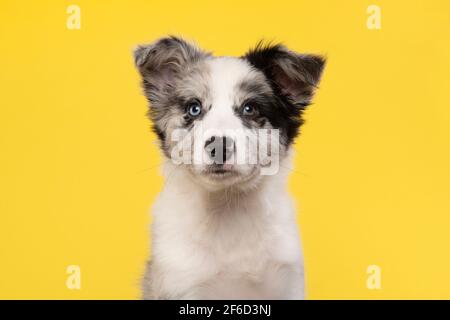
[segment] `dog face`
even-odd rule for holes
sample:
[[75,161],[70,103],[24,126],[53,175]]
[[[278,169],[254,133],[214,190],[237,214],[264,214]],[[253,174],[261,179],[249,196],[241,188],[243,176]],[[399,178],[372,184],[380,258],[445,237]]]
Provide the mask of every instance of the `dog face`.
[[303,122],[302,113],[311,100],[320,78],[325,61],[321,56],[297,54],[280,45],[267,45],[259,44],[242,57],[216,57],[179,38],[169,37],[161,39],[150,45],[138,47],[135,52],[135,62],[142,77],[145,94],[150,103],[149,115],[153,123],[153,128],[159,138],[162,151],[165,155],[190,172],[194,178],[208,186],[221,187],[240,184],[258,178],[267,168],[276,169],[266,171],[275,173],[277,168],[276,160],[283,158],[296,137]]

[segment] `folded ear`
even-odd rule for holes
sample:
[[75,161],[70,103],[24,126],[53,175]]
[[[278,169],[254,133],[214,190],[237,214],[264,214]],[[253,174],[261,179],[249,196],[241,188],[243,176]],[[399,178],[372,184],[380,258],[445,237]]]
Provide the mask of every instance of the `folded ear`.
[[152,91],[163,90],[168,87],[172,86],[177,77],[189,64],[194,63],[209,55],[198,48],[193,44],[187,42],[180,38],[169,36],[171,37],[162,38],[151,44],[137,47],[134,52],[135,63],[143,78],[146,91]]
[[325,65],[325,58],[319,55],[303,54],[296,53],[279,44],[275,45],[264,45],[261,41],[256,47],[248,52],[244,57],[250,64],[264,72],[266,76],[275,86],[278,90],[295,104],[305,106],[309,104],[319,83],[321,75]]

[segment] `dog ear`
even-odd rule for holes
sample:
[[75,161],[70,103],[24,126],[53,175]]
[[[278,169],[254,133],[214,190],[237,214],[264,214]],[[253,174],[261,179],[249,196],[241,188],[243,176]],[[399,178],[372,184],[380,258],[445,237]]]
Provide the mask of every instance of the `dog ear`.
[[318,55],[304,54],[298,54],[279,44],[273,45],[264,45],[263,42],[259,42],[256,47],[243,56],[250,64],[264,72],[267,78],[272,82],[279,93],[285,96],[295,104],[301,106],[306,106],[310,103],[319,82],[326,61],[324,57]]
[[165,91],[174,85],[174,83],[180,74],[189,64],[194,63],[209,55],[198,48],[193,44],[189,43],[178,37],[172,36],[160,39],[153,43],[148,45],[139,46],[135,49],[134,54],[135,63],[143,79],[144,87],[150,98],[159,92]]

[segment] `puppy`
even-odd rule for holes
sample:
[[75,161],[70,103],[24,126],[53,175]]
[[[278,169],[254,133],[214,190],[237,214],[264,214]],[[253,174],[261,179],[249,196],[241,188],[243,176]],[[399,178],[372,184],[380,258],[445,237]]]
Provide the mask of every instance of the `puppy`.
[[152,257],[147,266],[142,285],[144,299],[304,299],[303,257],[295,217],[295,210],[286,189],[293,143],[303,122],[302,113],[310,103],[324,67],[325,59],[321,56],[296,53],[281,45],[265,45],[261,43],[241,57],[217,57],[178,37],[166,37],[149,45],[139,46],[135,51],[135,63],[142,77],[144,92],[150,104],[149,115],[166,161],[163,170],[165,185],[153,208],[152,243]]

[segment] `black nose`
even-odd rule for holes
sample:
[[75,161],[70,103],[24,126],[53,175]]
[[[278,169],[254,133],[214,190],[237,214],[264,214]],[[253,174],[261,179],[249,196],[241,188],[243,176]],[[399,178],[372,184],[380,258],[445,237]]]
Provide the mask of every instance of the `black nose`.
[[234,152],[235,148],[235,143],[233,139],[229,137],[225,137],[211,136],[205,143],[205,150],[209,157],[213,160],[215,164],[223,164],[230,159]]

